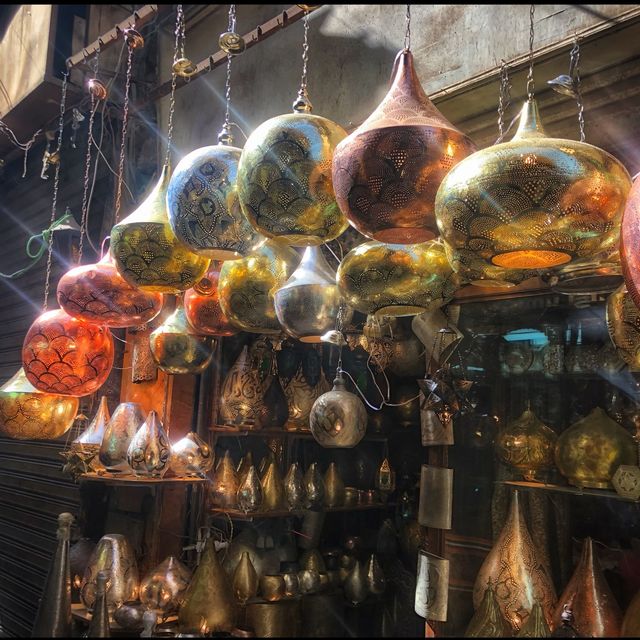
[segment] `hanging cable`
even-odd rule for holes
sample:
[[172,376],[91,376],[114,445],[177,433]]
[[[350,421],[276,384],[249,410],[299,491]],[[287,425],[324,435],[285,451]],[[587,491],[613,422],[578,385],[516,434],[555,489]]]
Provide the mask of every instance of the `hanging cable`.
[[529,68],[527,78],[527,92],[528,100],[532,100],[534,97],[534,92],[535,88],[533,75],[534,65],[533,47],[534,43],[534,27],[535,5],[531,3],[529,14],[530,21],[529,40]]
[[572,79],[575,91],[575,96],[578,109],[578,118],[580,137],[580,142],[585,142],[585,131],[584,108],[582,97],[581,82],[579,71],[580,48],[577,34],[574,38],[574,44],[570,53],[570,70],[569,74]]

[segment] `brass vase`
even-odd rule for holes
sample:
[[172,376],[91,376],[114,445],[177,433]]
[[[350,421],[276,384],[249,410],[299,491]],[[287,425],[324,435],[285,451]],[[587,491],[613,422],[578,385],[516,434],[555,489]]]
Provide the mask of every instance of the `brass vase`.
[[323,394],[331,390],[323,372],[320,373],[320,380],[315,386],[311,386],[307,381],[303,372],[302,367],[300,367],[289,383],[285,386],[284,391],[288,403],[289,415],[285,428],[289,431],[309,431],[309,421],[311,410],[316,400]]
[[110,578],[110,571],[103,570],[98,572],[96,579],[96,599],[92,616],[87,633],[87,638],[106,638],[110,637],[109,617],[107,602],[107,598],[108,582]]
[[324,494],[324,502],[325,506],[330,508],[343,506],[345,494],[345,484],[340,476],[335,462],[331,462],[324,476],[324,485],[325,489]]
[[286,499],[290,510],[298,510],[304,507],[306,500],[306,495],[302,473],[297,462],[291,464],[284,481]]
[[205,477],[212,468],[214,459],[211,447],[195,432],[191,432],[176,443],[171,446],[171,456],[170,467],[174,474],[179,477],[185,476],[190,477]]
[[132,286],[145,291],[175,294],[193,287],[204,275],[209,265],[209,259],[191,252],[175,235],[169,223],[166,199],[171,170],[168,165],[164,165],[159,180],[149,195],[135,211],[112,228],[110,250],[119,273]]
[[274,511],[286,508],[286,501],[284,483],[277,464],[275,460],[272,460],[267,467],[261,482],[262,488],[262,511]]
[[261,508],[263,500],[263,494],[261,482],[255,467],[251,465],[240,481],[237,496],[238,508],[244,512],[253,512],[257,511]]
[[498,433],[495,443],[495,447],[498,458],[504,463],[514,468],[523,474],[525,480],[536,481],[536,472],[548,470],[553,467],[554,459],[554,452],[557,436],[554,431],[542,423],[531,410],[527,409],[519,418],[511,422]]
[[619,465],[637,465],[637,448],[631,435],[600,408],[596,407],[589,414],[564,431],[558,439],[555,450],[556,465],[561,473],[568,479],[569,483],[579,487],[602,488],[611,488],[611,480]]
[[70,637],[72,624],[71,611],[71,580],[69,551],[70,531],[74,518],[70,513],[61,513],[58,517],[57,537],[58,543],[51,567],[50,567],[39,604],[32,632],[32,637],[44,637],[61,638]]
[[570,580],[558,601],[553,620],[553,625],[556,629],[562,625],[561,618],[565,605],[572,610],[574,618],[574,626],[580,637],[619,637],[622,624],[622,613],[607,582],[593,547],[593,540],[588,536],[584,541],[580,560]]
[[185,593],[191,579],[191,572],[175,556],[169,556],[149,573],[140,583],[140,600],[143,605],[165,615],[177,611],[180,607],[183,601]]
[[434,238],[438,233],[434,212],[435,196],[440,183],[451,168],[476,149],[475,145],[446,119],[427,97],[416,74],[411,51],[404,49],[396,56],[389,91],[375,111],[337,147],[333,160],[333,179],[338,203],[352,225],[365,236],[386,243],[418,243]]
[[245,346],[228,373],[223,383],[220,400],[220,420],[223,424],[236,426],[251,427],[256,427],[259,414],[262,407],[262,400],[264,392],[264,386],[260,378],[257,359],[249,354],[249,347]]
[[169,374],[195,374],[202,373],[210,364],[212,357],[210,338],[196,334],[187,321],[182,298],[177,299],[177,305],[175,311],[156,329],[150,334],[150,348],[155,362],[160,369]]
[[162,424],[156,412],[152,410],[146,420],[133,437],[127,451],[127,461],[136,476],[162,478],[169,468],[170,456],[170,445]]
[[133,402],[125,402],[118,405],[112,415],[107,426],[100,446],[99,457],[100,462],[109,472],[131,472],[127,459],[127,452],[132,439],[145,420],[141,405]]
[[215,552],[213,539],[209,538],[207,542],[199,564],[185,593],[183,602],[178,615],[178,627],[181,633],[193,632],[204,634],[220,632],[229,632],[235,626],[236,616],[236,607],[231,586],[227,575],[221,565]]
[[325,493],[325,486],[323,478],[319,470],[317,462],[313,462],[309,466],[303,477],[303,481],[305,489],[306,499],[306,506],[309,508],[319,508],[323,505]]
[[243,552],[240,561],[237,565],[233,575],[232,586],[234,596],[237,602],[243,605],[250,599],[256,596],[258,588],[258,577],[255,569],[247,552]]
[[359,604],[365,601],[368,595],[367,575],[364,565],[357,559],[355,564],[347,576],[343,584],[344,594],[347,600],[351,603],[355,605]]
[[631,368],[636,369],[640,368],[640,310],[627,289],[626,284],[622,286],[608,296],[606,306],[606,322],[610,338],[618,354]]
[[495,585],[496,597],[503,615],[515,630],[520,630],[525,623],[534,603],[538,601],[542,606],[546,621],[550,625],[556,600],[556,596],[548,567],[534,544],[521,511],[518,491],[514,491],[507,520],[496,542],[484,561],[477,575],[473,591],[474,607],[478,608],[482,601],[487,585],[490,581]]
[[295,250],[271,239],[244,259],[224,262],[221,270],[218,285],[218,290],[221,309],[233,326],[244,331],[263,334],[280,334],[281,328],[277,319],[274,303],[274,293],[289,279],[300,260],[300,256]]
[[110,571],[110,584],[107,594],[107,603],[110,613],[125,602],[133,601],[138,598],[139,588],[139,579],[137,565],[132,547],[125,536],[118,534],[107,534],[100,539],[87,566],[82,582],[80,591],[81,599],[87,609],[92,610],[96,596],[96,580],[98,572],[104,570]]
[[523,106],[518,129],[512,140],[476,152],[455,166],[444,179],[436,196],[435,212],[442,237],[454,250],[469,250],[485,263],[507,269],[551,269],[610,250],[617,244],[624,205],[631,183],[628,173],[618,160],[603,150],[583,142],[547,137],[541,123],[536,101],[531,98]]
[[497,598],[495,589],[490,582],[485,589],[480,605],[476,610],[469,624],[465,633],[465,637],[510,637],[514,634],[511,625],[507,622],[503,616],[502,610]]
[[215,506],[225,508],[235,508],[237,505],[237,495],[239,486],[238,477],[231,458],[229,450],[227,450],[216,469],[209,489],[211,501]]

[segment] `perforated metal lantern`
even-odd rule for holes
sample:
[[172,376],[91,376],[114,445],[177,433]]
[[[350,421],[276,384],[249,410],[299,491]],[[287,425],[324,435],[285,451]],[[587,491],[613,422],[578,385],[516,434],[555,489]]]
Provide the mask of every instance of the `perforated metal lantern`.
[[243,213],[254,228],[261,234],[270,238],[278,238],[287,244],[298,246],[318,245],[337,237],[347,228],[348,224],[335,199],[331,174],[332,157],[336,146],[346,135],[344,129],[328,119],[306,112],[297,112],[271,118],[259,126],[249,137],[245,144],[238,167],[238,192]]
[[474,153],[454,167],[443,180],[436,197],[436,215],[441,236],[456,251],[471,251],[485,264],[510,269],[551,269],[613,249],[618,241],[623,208],[631,183],[629,175],[621,163],[608,153],[594,146],[576,141],[547,137],[541,124],[536,102],[529,99],[521,112],[519,128],[512,140]]
[[172,229],[168,219],[166,199],[171,169],[165,164],[159,180],[150,194],[134,212],[113,227],[111,231],[111,253],[117,268],[122,277],[133,286],[146,291],[165,293],[178,293],[190,288],[201,279],[209,265],[209,259],[195,254],[179,241]]
[[640,311],[624,284],[607,297],[606,310],[606,321],[609,335],[620,357],[630,366],[634,368],[640,368]]
[[415,72],[412,53],[405,49],[396,56],[390,90],[381,103],[365,122],[337,146],[333,161],[333,179],[337,202],[351,224],[361,233],[375,240],[391,243],[417,243],[433,239],[438,233],[434,212],[436,191],[447,172],[456,164],[477,149],[471,140],[453,126],[438,110],[426,95]]
[[22,360],[26,377],[33,386],[42,392],[81,397],[95,392],[103,385],[110,373],[114,359],[114,344],[112,335],[107,327],[72,317],[60,308],[42,313],[32,324],[25,337],[22,350]]
[[236,259],[248,254],[263,242],[264,238],[256,233],[242,213],[237,192],[237,175],[241,149],[225,144],[218,144],[197,149],[183,157],[176,167],[168,186],[167,205],[170,224],[178,239],[195,253],[216,260]]
[[347,304],[366,314],[397,316],[411,316],[441,306],[449,301],[460,285],[460,278],[452,269],[446,257],[444,245],[436,241],[410,245],[392,244],[370,241],[356,247],[345,256],[337,271],[337,283],[340,291]]
[[162,293],[143,291],[133,286],[119,274],[111,256],[107,254],[99,263],[77,266],[67,272],[60,278],[57,288],[57,297],[59,305],[71,316],[110,327],[119,328],[140,326],[156,317],[162,309],[163,299]]
[[640,306],[640,253],[637,249],[640,245],[640,183],[636,179],[629,193],[624,212],[621,228],[620,244],[621,262],[624,278],[628,290],[636,305]]

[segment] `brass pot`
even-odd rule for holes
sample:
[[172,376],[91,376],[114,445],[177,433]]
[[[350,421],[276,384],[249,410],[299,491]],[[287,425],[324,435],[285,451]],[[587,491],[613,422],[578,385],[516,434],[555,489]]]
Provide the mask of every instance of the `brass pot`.
[[127,452],[132,439],[145,421],[141,405],[132,401],[118,404],[108,423],[100,446],[99,459],[107,470],[113,472],[131,472],[127,459]]
[[558,439],[555,449],[555,458],[558,469],[568,480],[570,484],[580,487],[603,488],[611,488],[611,480],[619,465],[637,465],[637,448],[630,434],[613,420],[600,408],[596,406],[587,417],[583,418],[564,431]]
[[183,602],[184,595],[191,579],[191,573],[175,556],[169,556],[143,579],[140,584],[140,602],[148,608],[167,614],[178,610]]

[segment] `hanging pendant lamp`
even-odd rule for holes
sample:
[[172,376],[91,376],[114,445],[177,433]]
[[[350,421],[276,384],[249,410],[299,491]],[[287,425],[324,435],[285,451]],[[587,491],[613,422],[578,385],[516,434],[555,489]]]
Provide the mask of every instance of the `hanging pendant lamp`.
[[607,298],[606,309],[606,322],[609,334],[618,354],[631,368],[636,369],[640,368],[640,311],[626,286],[622,285]]
[[294,249],[274,240],[269,240],[249,256],[238,260],[225,262],[220,272],[218,291],[221,309],[232,325],[241,330],[256,333],[271,334],[282,331],[277,319],[274,303],[274,294],[289,278],[300,261],[300,256]]
[[208,258],[194,254],[175,237],[168,220],[166,200],[170,174],[170,167],[165,163],[160,177],[152,192],[134,212],[111,229],[111,252],[118,271],[129,284],[144,291],[166,293],[179,293],[194,286],[205,273],[209,264]]
[[206,274],[193,288],[187,290],[184,295],[184,306],[186,318],[195,331],[200,334],[222,337],[234,335],[238,332],[223,312],[219,302],[218,284],[222,262],[213,259]]
[[624,212],[621,229],[620,244],[620,253],[623,275],[629,293],[636,305],[640,307],[640,253],[637,249],[640,245],[640,182],[636,179],[629,193]]
[[22,350],[22,360],[26,376],[30,383],[39,390],[48,393],[75,396],[83,396],[95,392],[103,385],[110,373],[114,359],[114,342],[111,333],[107,327],[69,316],[64,310],[56,309],[41,314],[32,324],[25,337]]
[[471,251],[484,264],[509,269],[552,269],[614,248],[618,240],[623,208],[631,183],[628,173],[618,160],[603,150],[582,142],[548,137],[543,129],[535,100],[530,96],[522,110],[518,129],[511,142],[498,144],[473,154],[454,167],[442,182],[436,197],[436,215],[441,235],[454,251]]
[[445,253],[444,245],[436,241],[410,245],[386,244],[376,241],[370,241],[356,247],[345,256],[337,271],[337,285],[347,304],[366,314],[401,316],[415,315],[440,306],[449,301],[460,285],[460,279],[450,266]]
[[438,187],[449,170],[477,149],[471,140],[452,125],[431,102],[423,90],[414,68],[413,54],[405,48],[396,57],[389,91],[381,103],[365,122],[337,146],[333,161],[333,179],[337,202],[353,227],[368,237],[382,242],[407,244],[427,241],[438,235],[434,211],[435,198]]
[[58,438],[70,429],[78,412],[79,400],[75,397],[66,396],[44,393],[36,389],[27,379],[21,366],[14,376],[0,387],[0,434],[15,439],[30,439],[37,440]]
[[[335,272],[329,267],[319,247],[306,247],[301,263],[282,287],[276,291],[274,298],[276,315],[286,333],[302,342],[312,343],[319,342],[322,335],[334,328],[336,319],[342,300],[336,284]],[[353,311],[347,307],[343,312],[343,324],[349,324]]]
[[108,252],[98,263],[78,266],[65,273],[60,279],[57,289],[57,297],[60,307],[71,316],[113,328],[122,328],[142,325],[156,317],[162,309],[163,297],[161,293],[143,291],[133,286],[119,274],[111,256]]

